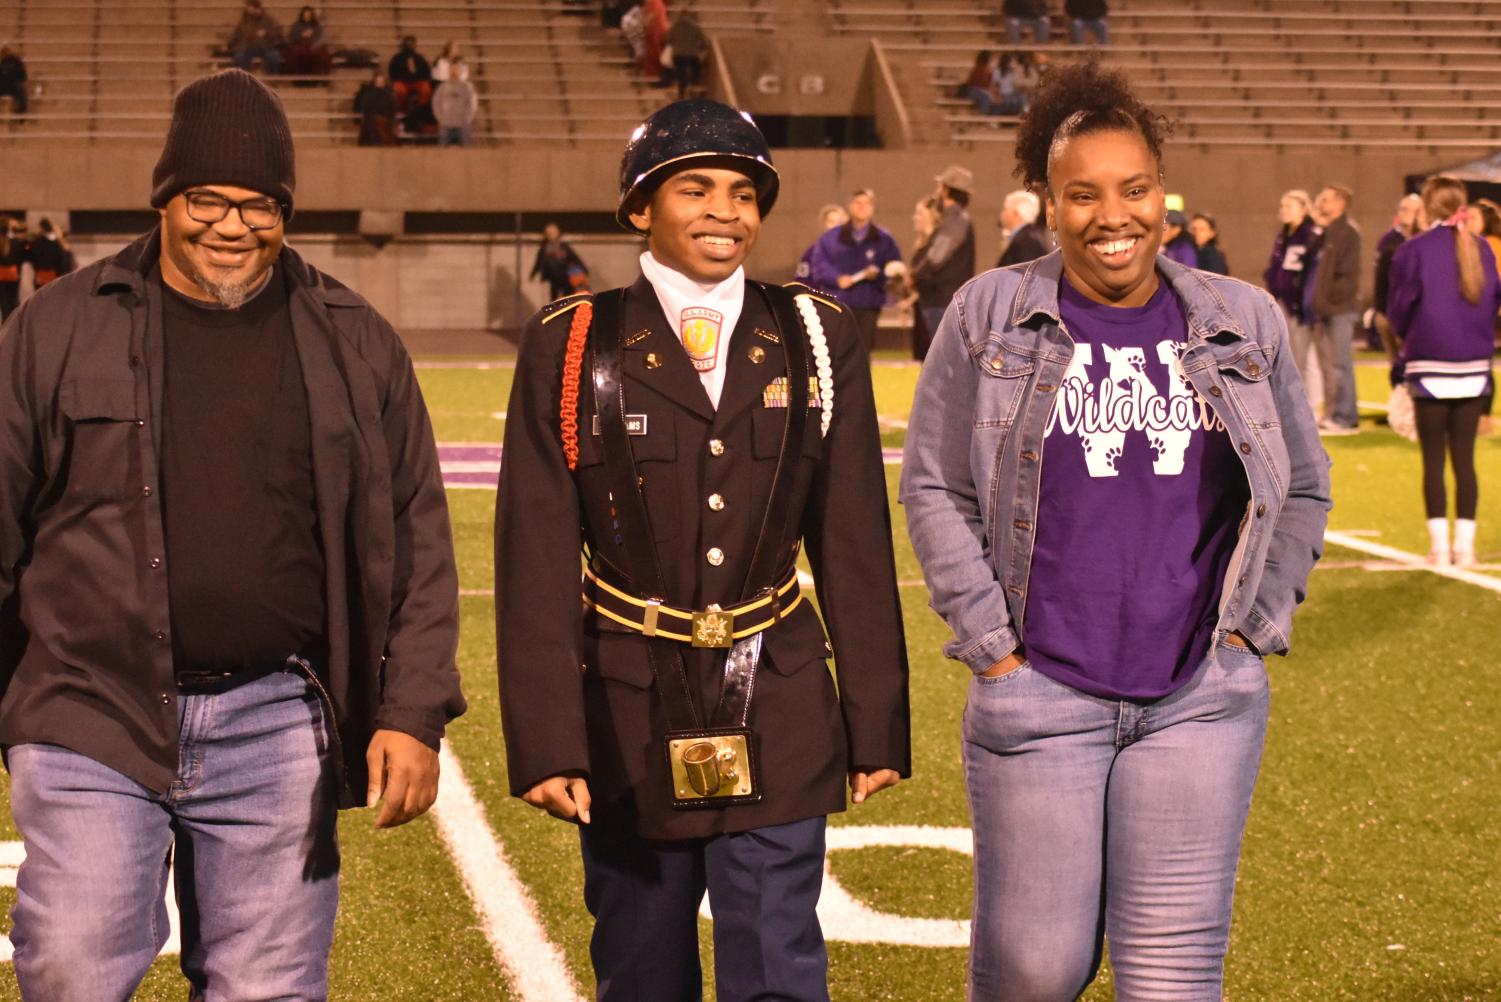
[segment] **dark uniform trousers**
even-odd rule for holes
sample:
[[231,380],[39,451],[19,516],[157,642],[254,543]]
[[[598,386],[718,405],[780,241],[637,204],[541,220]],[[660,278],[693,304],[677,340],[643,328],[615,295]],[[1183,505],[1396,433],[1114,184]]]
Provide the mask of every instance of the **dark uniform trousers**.
[[[686,810],[674,807],[663,739],[667,730],[643,636],[583,609],[580,596],[580,546],[627,568],[594,416],[589,355],[584,358],[576,408],[562,406],[564,361],[575,300],[564,300],[537,315],[525,329],[510,401],[497,508],[497,618],[502,708],[511,791],[518,796],[546,777],[572,773],[588,777],[593,824],[581,830],[586,902],[597,921],[592,950],[601,999],[676,1002],[700,997],[696,909],[707,887],[714,916],[719,998],[826,999],[825,954],[814,911],[822,876],[824,815],[844,809],[849,769],[910,771],[905,647],[894,572],[885,476],[868,367],[851,316],[836,304],[820,301],[816,309],[832,356],[834,400],[830,429],[789,459],[795,477],[788,524],[770,529],[802,544],[816,579],[821,619],[808,596],[767,630],[748,721],[758,741],[762,798],[754,804]],[[738,602],[760,533],[786,427],[785,358],[777,321],[759,289],[748,283],[741,318],[720,357],[727,378],[716,409],[644,277],[625,293],[623,377],[631,445],[669,604],[686,610]],[[718,700],[724,652],[683,647],[684,664],[701,713]],[[573,470],[563,456],[564,410],[577,422],[578,458]]]

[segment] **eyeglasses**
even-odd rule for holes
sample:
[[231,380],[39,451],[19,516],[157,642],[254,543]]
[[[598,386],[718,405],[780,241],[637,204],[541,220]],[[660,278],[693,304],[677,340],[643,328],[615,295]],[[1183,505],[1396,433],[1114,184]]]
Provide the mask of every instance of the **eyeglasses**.
[[281,204],[273,199],[265,198],[255,198],[236,202],[214,193],[202,191],[190,191],[183,194],[188,216],[196,222],[211,224],[224,220],[231,209],[236,209],[245,226],[254,231],[273,229],[282,222],[283,212]]

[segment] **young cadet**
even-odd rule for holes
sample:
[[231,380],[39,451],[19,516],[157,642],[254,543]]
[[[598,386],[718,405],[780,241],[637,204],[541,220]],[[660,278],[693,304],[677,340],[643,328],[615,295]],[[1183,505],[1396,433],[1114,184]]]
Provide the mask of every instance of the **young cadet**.
[[[827,1000],[827,956],[815,911],[823,868],[825,815],[844,809],[846,777],[856,804],[909,774],[907,667],[871,381],[850,314],[803,287],[768,286],[745,278],[743,266],[780,184],[765,139],[748,117],[722,104],[697,99],[666,106],[638,127],[624,153],[618,221],[647,239],[640,277],[628,288],[558,301],[533,318],[524,332],[510,404],[497,511],[496,550],[500,686],[511,790],[527,802],[579,825],[599,999],[700,999],[697,911],[706,888],[715,920],[716,985],[719,999]],[[810,558],[823,622],[797,577],[798,553]]]

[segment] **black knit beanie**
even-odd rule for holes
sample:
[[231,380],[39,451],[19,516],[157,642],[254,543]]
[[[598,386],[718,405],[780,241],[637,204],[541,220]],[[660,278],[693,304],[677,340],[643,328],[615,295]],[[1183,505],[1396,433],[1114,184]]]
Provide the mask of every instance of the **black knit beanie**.
[[152,208],[161,208],[175,195],[195,185],[226,185],[262,192],[282,203],[287,219],[292,213],[295,182],[295,157],[289,124],[279,97],[253,75],[240,69],[228,69],[192,82],[176,94],[165,146],[153,173]]

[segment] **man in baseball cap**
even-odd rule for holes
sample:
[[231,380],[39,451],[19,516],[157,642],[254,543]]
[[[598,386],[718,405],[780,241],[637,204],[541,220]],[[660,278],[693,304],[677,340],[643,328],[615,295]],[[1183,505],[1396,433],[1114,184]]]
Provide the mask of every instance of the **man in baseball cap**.
[[402,825],[434,802],[443,726],[464,709],[456,672],[457,588],[447,513],[430,426],[409,360],[391,329],[363,299],[306,263],[283,242],[296,191],[292,137],[279,99],[252,75],[233,69],[192,82],[179,93],[150,196],[161,224],[118,254],[56,281],[30,299],[0,332],[0,374],[18,392],[0,395],[0,673],[9,683],[0,702],[0,743],[7,747],[12,809],[26,847],[12,916],[15,970],[24,1000],[63,1002],[129,998],[168,936],[162,896],[174,857],[184,971],[197,998],[324,998],[338,892],[337,808],[381,804],[377,827]]
[[922,299],[935,305],[921,307],[921,319],[928,339],[935,334],[948,303],[961,286],[975,275],[975,238],[968,207],[973,186],[973,173],[960,165],[950,165],[934,178],[936,186],[932,197],[940,212],[939,224],[922,259],[912,269],[911,278],[915,286],[923,291]]
[[[587,905],[595,920],[591,951],[601,1001],[680,1000],[701,997],[697,910],[706,890],[714,913],[715,983],[719,1000],[827,1000],[827,956],[817,918],[826,816],[863,800],[909,773],[906,667],[878,431],[868,368],[849,311],[801,286],[768,286],[745,277],[744,266],[780,183],[765,139],[747,115],[713,101],[683,101],[659,110],[635,131],[622,160],[618,221],[647,239],[639,277],[627,288],[566,298],[542,310],[525,328],[510,402],[497,508],[496,553],[500,689],[511,790],[524,801],[580,827]],[[796,561],[807,548],[824,621],[799,585]],[[837,693],[826,659],[837,654]],[[580,553],[588,563],[580,595]]]

